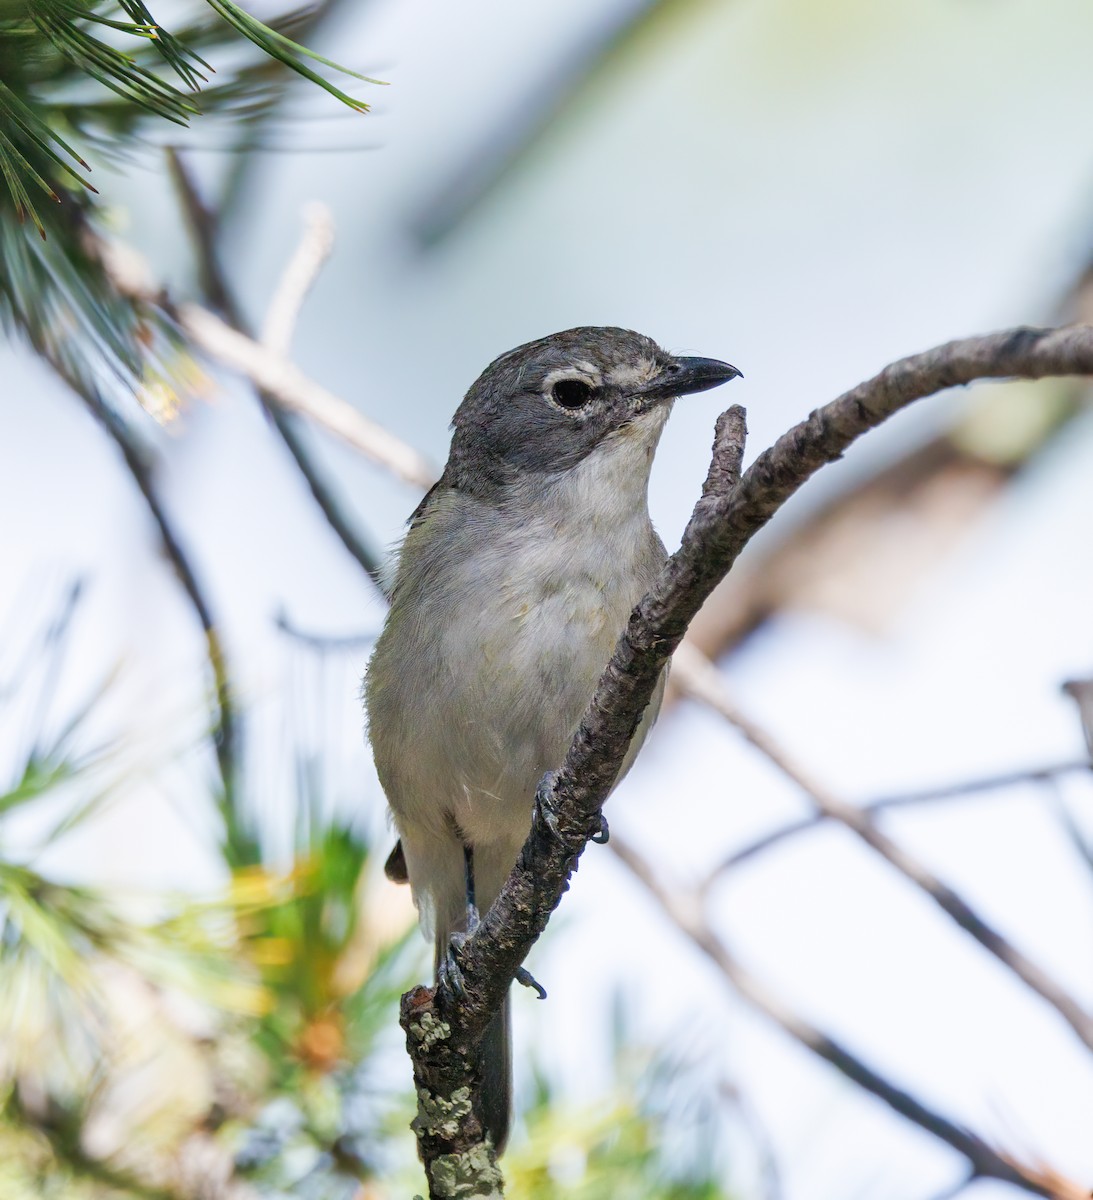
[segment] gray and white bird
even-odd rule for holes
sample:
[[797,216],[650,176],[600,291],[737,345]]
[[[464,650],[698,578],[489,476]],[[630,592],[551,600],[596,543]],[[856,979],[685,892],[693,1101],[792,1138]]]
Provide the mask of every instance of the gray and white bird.
[[[454,416],[451,450],[443,475],[416,510],[401,549],[387,619],[367,670],[364,689],[369,734],[423,926],[435,936],[438,971],[445,965],[451,939],[474,922],[473,900],[485,911],[497,895],[528,835],[536,786],[546,771],[558,767],[633,607],[649,588],[667,555],[647,512],[647,489],[654,453],[675,398],[717,386],[740,374],[734,367],[713,359],[671,356],[647,337],[619,328],[581,327],[522,345],[495,359],[472,386]],[[481,1119],[499,1153],[508,1134],[511,1082],[508,1002],[482,1039]],[[660,708],[663,678],[631,745],[620,779],[634,758]]]

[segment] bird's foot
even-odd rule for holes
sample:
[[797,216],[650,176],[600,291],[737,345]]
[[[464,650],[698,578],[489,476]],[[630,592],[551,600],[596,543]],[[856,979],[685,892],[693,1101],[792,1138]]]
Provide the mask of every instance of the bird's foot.
[[[541,779],[535,793],[534,806],[535,812],[546,827],[560,843],[568,847],[571,839],[563,835],[552,801],[554,773],[549,771]],[[597,831],[587,836],[590,840],[598,844],[606,844],[609,840],[609,827],[606,819],[602,813],[597,814],[598,826]]]
[[437,989],[443,988],[459,1001],[465,997],[465,986],[463,974],[458,959],[469,934],[459,931],[451,934],[445,951],[437,963],[436,971]]
[[[458,958],[470,934],[458,931],[451,934],[446,951],[436,966],[437,987],[446,989],[458,1000],[462,1000],[466,992],[464,977]],[[540,999],[547,999],[547,992],[525,968],[519,966],[514,977],[516,982],[535,991]]]
[[554,772],[547,772],[540,780],[535,793],[534,804],[535,814],[558,841],[564,841],[558,824],[556,815],[551,802],[553,784],[555,776]]

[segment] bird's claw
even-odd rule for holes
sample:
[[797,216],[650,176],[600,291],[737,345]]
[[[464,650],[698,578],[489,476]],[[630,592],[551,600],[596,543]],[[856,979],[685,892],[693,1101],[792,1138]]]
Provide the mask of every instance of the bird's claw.
[[535,991],[541,1001],[547,999],[547,992],[530,973],[523,967],[517,968],[514,978],[516,982]]

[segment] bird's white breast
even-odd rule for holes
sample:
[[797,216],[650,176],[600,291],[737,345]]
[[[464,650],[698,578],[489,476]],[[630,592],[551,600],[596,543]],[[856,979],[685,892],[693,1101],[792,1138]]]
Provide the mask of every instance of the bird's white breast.
[[377,763],[392,810],[439,821],[447,810],[475,845],[499,838],[519,846],[526,834],[534,788],[542,774],[559,763],[633,607],[652,582],[665,554],[648,518],[646,495],[651,459],[668,410],[664,406],[613,435],[575,467],[556,477],[534,477],[515,483],[502,509],[481,510],[457,495],[446,496],[406,540],[392,615],[371,664],[369,688],[382,702],[370,704]]

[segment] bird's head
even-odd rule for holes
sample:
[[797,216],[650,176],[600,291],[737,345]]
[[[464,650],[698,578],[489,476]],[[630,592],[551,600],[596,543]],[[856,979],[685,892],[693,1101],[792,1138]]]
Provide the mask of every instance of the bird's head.
[[672,356],[645,335],[614,327],[576,327],[515,348],[491,363],[469,390],[453,420],[453,439],[447,474],[453,487],[485,493],[531,475],[559,475],[572,470],[600,448],[609,453],[613,445],[646,451],[650,460],[674,399],[713,388],[741,374],[735,367],[714,359]]

